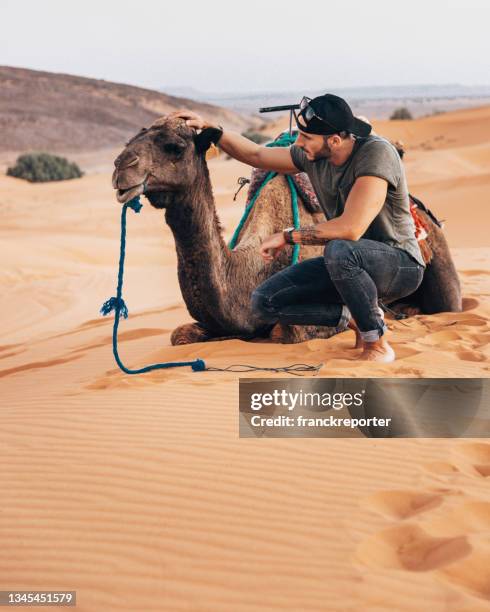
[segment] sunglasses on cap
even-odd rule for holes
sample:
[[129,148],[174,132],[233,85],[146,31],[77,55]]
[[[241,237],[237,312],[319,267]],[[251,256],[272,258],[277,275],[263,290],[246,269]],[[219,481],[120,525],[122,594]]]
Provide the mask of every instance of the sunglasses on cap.
[[[297,127],[301,131],[311,133],[327,135],[332,135],[341,131],[335,126],[318,115],[311,105],[311,98],[304,96],[300,101],[298,114],[297,115],[294,109],[293,112]],[[303,119],[304,123],[300,123],[299,117]]]

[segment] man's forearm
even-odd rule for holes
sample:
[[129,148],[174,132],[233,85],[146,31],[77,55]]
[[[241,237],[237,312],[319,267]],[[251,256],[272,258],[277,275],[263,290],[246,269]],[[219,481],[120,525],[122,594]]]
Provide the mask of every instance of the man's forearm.
[[338,217],[327,222],[321,223],[315,225],[305,226],[291,232],[292,239],[295,244],[312,245],[322,245],[333,239],[338,239],[355,240],[357,238],[351,228],[346,227],[345,223]]
[[235,132],[225,130],[218,141],[219,148],[232,157],[237,160],[252,166],[256,166],[257,156],[260,148],[257,144]]
[[322,235],[318,229],[318,225],[305,226],[291,232],[291,236],[294,244],[311,245],[319,245],[326,244],[329,239]]

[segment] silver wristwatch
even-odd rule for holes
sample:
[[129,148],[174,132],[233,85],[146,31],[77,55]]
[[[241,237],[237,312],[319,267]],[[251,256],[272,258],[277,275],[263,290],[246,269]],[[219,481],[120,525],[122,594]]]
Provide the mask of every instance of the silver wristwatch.
[[286,243],[291,244],[295,244],[293,239],[292,232],[297,228],[293,227],[289,227],[283,230],[283,235],[286,242]]

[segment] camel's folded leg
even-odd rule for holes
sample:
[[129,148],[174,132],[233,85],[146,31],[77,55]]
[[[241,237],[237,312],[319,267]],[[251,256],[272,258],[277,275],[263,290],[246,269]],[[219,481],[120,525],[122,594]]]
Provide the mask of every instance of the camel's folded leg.
[[212,333],[198,323],[187,323],[174,329],[171,335],[170,340],[172,345],[181,345],[199,342],[204,342],[214,338]]
[[170,340],[172,345],[180,345],[210,341],[219,341],[233,339],[241,339],[248,340],[252,339],[252,336],[240,335],[232,334],[223,336],[206,328],[198,323],[189,323],[180,326],[173,330]]
[[270,339],[274,342],[287,344],[292,343],[298,343],[313,339],[324,339],[329,338],[338,333],[335,328],[323,326],[287,325],[278,323],[272,328],[270,335]]
[[[287,344],[298,343],[313,339],[327,339],[338,333],[335,328],[323,326],[285,325],[278,323],[272,329],[269,337],[272,342]],[[171,345],[180,345],[201,342],[234,339],[252,340],[256,337],[260,337],[264,334],[258,333],[253,335],[233,335],[225,336],[219,335],[207,329],[198,323],[189,323],[178,327],[171,333]]]

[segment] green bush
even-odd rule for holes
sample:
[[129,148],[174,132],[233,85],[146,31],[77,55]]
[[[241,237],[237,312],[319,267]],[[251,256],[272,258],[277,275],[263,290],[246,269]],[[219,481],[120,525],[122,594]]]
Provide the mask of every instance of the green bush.
[[408,108],[404,107],[400,107],[395,109],[390,117],[390,120],[409,120],[413,119],[413,117]]
[[250,131],[243,132],[242,135],[257,144],[262,144],[271,140],[271,138],[259,132],[254,131],[252,130],[248,130]]
[[83,174],[77,164],[70,162],[65,158],[45,153],[31,153],[22,155],[18,157],[14,166],[7,169],[7,175],[24,179],[31,182],[39,182],[58,181],[82,177]]

